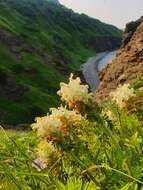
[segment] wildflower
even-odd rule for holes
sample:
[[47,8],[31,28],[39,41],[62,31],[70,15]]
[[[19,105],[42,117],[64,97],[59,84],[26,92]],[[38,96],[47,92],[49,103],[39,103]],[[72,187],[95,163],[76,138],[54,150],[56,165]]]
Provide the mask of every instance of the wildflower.
[[117,103],[117,104],[121,109],[125,107],[126,103],[125,105],[125,101],[128,101],[130,98],[135,96],[134,91],[134,89],[129,87],[131,86],[129,84],[125,84],[122,86],[120,85],[115,91],[110,93],[110,96],[113,98],[111,99]]
[[38,158],[34,160],[32,164],[32,167],[36,169],[36,170],[40,172],[41,170],[46,168],[46,164],[42,162],[39,158]]
[[39,136],[50,141],[61,141],[64,137],[68,136],[69,130],[70,127],[73,126],[77,127],[79,126],[82,119],[82,116],[74,111],[68,110],[67,109],[63,107],[59,107],[58,109],[56,108],[50,108],[51,114],[44,117],[38,118],[36,118],[36,123],[32,124],[32,128],[37,130]]
[[68,126],[74,125],[75,126],[79,125],[82,119],[82,116],[74,111],[68,110],[67,109],[63,107],[59,107],[58,109],[54,108],[51,108],[50,110],[52,113],[52,115],[55,119],[55,117],[59,119],[61,119],[59,120],[63,123],[61,124],[66,124]]
[[88,85],[81,85],[81,83],[80,78],[73,79],[73,74],[71,74],[69,81],[69,83],[68,84],[62,83],[60,84],[61,88],[57,93],[60,97],[61,95],[61,100],[66,102],[66,103],[71,109],[76,107],[77,103],[80,102],[86,105],[87,105],[89,101],[92,97],[92,94],[90,93],[88,93],[88,89],[89,89]]
[[60,130],[60,128],[59,128],[62,124],[60,120],[61,119],[55,118],[54,119],[52,115],[47,115],[47,116],[36,118],[36,123],[32,124],[32,127],[34,131],[36,128],[38,135],[39,136],[43,138],[48,138],[54,135],[55,134],[59,135],[57,134],[61,133]]
[[[44,166],[50,165],[56,161],[60,155],[59,151],[57,149],[53,144],[52,142],[47,142],[46,140],[42,140],[44,141],[41,141],[39,145],[38,144],[37,152],[39,160],[45,165],[42,166],[46,167]],[[41,163],[40,164],[41,166]]]
[[113,115],[112,111],[108,109],[104,109],[102,112],[103,117],[104,115],[109,116],[107,117],[111,120],[113,120]]

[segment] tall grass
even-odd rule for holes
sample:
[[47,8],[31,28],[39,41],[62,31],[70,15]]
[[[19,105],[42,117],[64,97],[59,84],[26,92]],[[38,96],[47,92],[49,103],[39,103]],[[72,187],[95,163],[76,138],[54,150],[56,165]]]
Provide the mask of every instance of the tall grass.
[[[45,190],[49,189],[64,190],[103,190],[143,190],[143,176],[142,172],[143,160],[143,150],[143,93],[142,89],[143,83],[141,79],[135,86],[136,97],[130,98],[126,103],[125,107],[121,109],[113,101],[109,101],[103,105],[94,105],[90,102],[86,107],[82,108],[82,117],[84,117],[80,124],[79,128],[75,128],[73,125],[68,128],[69,132],[68,135],[64,136],[61,141],[57,141],[57,139],[51,139],[55,149],[59,151],[58,157],[49,157],[54,159],[47,163],[47,167],[40,170],[40,166],[37,164],[39,171],[32,166],[33,161],[40,155],[37,154],[39,142],[42,140],[36,133],[31,131],[27,132],[5,131],[1,126],[0,133],[0,189],[5,190],[22,189]],[[44,151],[44,146],[42,150]]]

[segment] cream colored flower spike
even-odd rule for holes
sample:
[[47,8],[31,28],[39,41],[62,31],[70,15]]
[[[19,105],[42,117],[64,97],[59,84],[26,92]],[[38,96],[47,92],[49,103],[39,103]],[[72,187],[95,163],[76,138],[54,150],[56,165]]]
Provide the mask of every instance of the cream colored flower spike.
[[110,93],[110,98],[111,96],[112,100],[116,102],[116,103],[121,109],[124,108],[125,105],[124,102],[125,101],[129,100],[130,97],[136,96],[134,92],[134,89],[132,88],[130,88],[130,84],[124,84],[123,86],[119,85],[119,86],[115,91]]
[[60,83],[60,85],[61,89],[56,93],[60,96],[61,96],[61,100],[65,102],[69,107],[73,107],[71,106],[74,105],[78,102],[82,102],[84,104],[88,104],[89,100],[92,98],[92,93],[88,93],[88,89],[89,89],[88,85],[82,85],[80,79],[80,78],[73,79],[73,74],[71,74],[69,79],[69,83],[68,84],[62,83]]

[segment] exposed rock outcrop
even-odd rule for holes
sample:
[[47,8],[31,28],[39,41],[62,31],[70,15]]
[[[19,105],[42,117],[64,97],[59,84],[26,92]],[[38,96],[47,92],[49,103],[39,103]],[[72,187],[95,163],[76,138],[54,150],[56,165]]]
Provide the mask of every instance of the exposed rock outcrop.
[[124,48],[128,43],[128,41],[129,43],[131,39],[138,26],[143,22],[143,15],[141,18],[136,21],[133,21],[127,24],[125,29],[123,37],[122,48]]
[[101,71],[100,76],[101,81],[102,81],[96,92],[96,97],[100,99],[105,99],[111,91],[115,89],[119,84],[126,83],[130,83],[134,82],[137,78],[143,75],[143,17],[140,18],[140,19],[135,22],[130,22],[132,23],[127,24],[124,34],[123,42],[122,46],[118,51],[116,59],[103,70]]

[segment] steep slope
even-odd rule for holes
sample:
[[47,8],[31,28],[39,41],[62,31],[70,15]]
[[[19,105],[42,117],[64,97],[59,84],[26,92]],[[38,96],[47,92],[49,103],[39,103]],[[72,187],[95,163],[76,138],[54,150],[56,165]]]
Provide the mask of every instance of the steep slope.
[[108,96],[109,92],[114,89],[120,84],[125,83],[133,83],[135,80],[143,75],[143,17],[140,18],[140,19],[134,22],[127,24],[124,34],[124,36],[122,46],[118,52],[116,59],[111,63],[113,64],[109,64],[106,69],[103,70],[100,74],[101,82],[102,80],[101,84],[97,90],[96,95],[98,98],[103,99]]
[[116,27],[102,23],[99,20],[93,19],[85,15],[79,15],[68,9],[58,3],[54,3],[48,0],[1,0],[0,3],[0,120],[2,124],[8,124],[13,125],[32,122],[34,117],[46,113],[48,108],[58,103],[58,98],[54,95],[58,87],[60,81],[65,80],[67,74],[76,70],[83,61],[97,51],[102,51],[116,48],[120,45],[121,33]]

